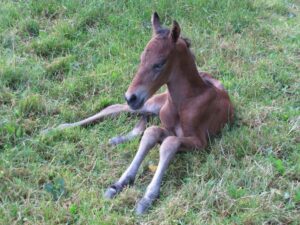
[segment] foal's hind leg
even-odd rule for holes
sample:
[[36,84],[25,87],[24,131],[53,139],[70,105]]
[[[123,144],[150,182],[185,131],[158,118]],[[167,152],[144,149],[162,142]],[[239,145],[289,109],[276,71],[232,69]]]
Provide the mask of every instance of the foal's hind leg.
[[42,133],[46,133],[52,130],[60,130],[73,127],[82,126],[88,125],[96,122],[99,121],[108,116],[115,116],[121,113],[122,112],[134,112],[134,111],[130,109],[130,107],[126,104],[115,104],[105,108],[98,113],[92,116],[77,122],[73,123],[66,123],[62,124],[55,128],[43,130]]
[[156,126],[153,126],[146,129],[140,143],[139,148],[131,164],[130,165],[117,182],[109,187],[105,193],[105,197],[108,198],[112,198],[123,189],[126,185],[131,184],[133,183],[138,170],[143,160],[149,151],[150,149],[154,147],[156,143],[163,140],[165,136],[167,136],[168,132],[164,129]]
[[161,108],[165,102],[167,98],[167,94],[166,93],[162,93],[153,96],[147,101],[146,102],[142,108],[134,112],[138,112],[142,114],[142,117],[136,125],[132,131],[131,131],[127,134],[122,136],[118,136],[111,139],[109,140],[110,144],[115,145],[131,140],[135,137],[138,136],[142,134],[146,128],[148,115],[158,115]]
[[142,135],[142,134],[146,128],[147,122],[148,120],[146,115],[142,115],[141,119],[138,122],[135,126],[130,132],[125,135],[119,136],[114,137],[109,140],[109,144],[114,145],[115,145],[126,142],[131,140],[137,136]]
[[82,126],[91,124],[101,120],[102,119],[108,116],[114,116],[118,115],[122,112],[138,113],[145,114],[153,114],[158,115],[159,112],[167,97],[166,93],[162,93],[164,94],[159,94],[155,95],[149,99],[141,109],[137,110],[132,110],[126,103],[122,104],[115,104],[107,107],[96,114],[83,120],[73,123],[67,123],[59,125],[56,129],[63,129],[71,127]]
[[107,107],[96,114],[83,120],[73,123],[68,123],[59,125],[57,128],[58,129],[62,129],[70,127],[83,126],[91,124],[101,120],[102,119],[108,116],[115,116],[121,113],[122,112],[133,112],[133,110],[131,110],[127,104],[116,104]]
[[[92,116],[80,121],[73,123],[68,123],[62,124],[57,127],[44,130],[41,133],[45,134],[52,130],[60,130],[73,127],[79,126],[83,126],[97,122],[108,116],[115,116],[123,112],[138,113],[143,114],[143,117],[148,117],[145,115],[158,115],[159,112],[167,97],[166,93],[165,93],[155,95],[149,99],[141,109],[137,110],[133,110],[126,104],[117,104],[109,106],[104,109],[98,113]],[[136,125],[132,131],[127,134],[122,136],[118,136],[110,139],[110,144],[116,145],[130,140],[137,136],[142,134],[146,127],[147,120],[146,118],[142,118]]]

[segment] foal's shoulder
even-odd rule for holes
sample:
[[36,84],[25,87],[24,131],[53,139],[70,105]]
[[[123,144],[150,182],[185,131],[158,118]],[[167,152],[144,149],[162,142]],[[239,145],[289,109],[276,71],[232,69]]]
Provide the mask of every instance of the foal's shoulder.
[[208,106],[214,102],[218,95],[218,91],[215,87],[210,85],[205,85],[207,86],[203,87],[201,91],[192,97],[187,99],[182,105],[181,108],[183,111],[192,110],[201,111],[206,109],[207,107]]

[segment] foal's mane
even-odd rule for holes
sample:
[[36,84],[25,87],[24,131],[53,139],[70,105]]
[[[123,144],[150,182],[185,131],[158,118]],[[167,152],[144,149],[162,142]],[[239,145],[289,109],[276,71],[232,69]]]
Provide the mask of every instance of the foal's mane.
[[[157,30],[156,33],[157,34],[159,38],[167,38],[170,32],[170,30],[166,28],[161,28]],[[190,39],[184,37],[180,37],[185,43],[188,48],[190,48],[191,47],[191,43]]]

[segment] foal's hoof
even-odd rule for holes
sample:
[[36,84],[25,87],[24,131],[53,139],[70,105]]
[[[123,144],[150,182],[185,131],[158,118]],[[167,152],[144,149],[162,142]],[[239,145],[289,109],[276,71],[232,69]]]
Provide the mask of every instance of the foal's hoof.
[[136,211],[135,209],[137,215],[141,215],[147,212],[151,205],[152,205],[153,199],[148,198],[144,197],[137,203],[136,209]]
[[104,197],[108,199],[111,199],[122,190],[122,187],[115,185],[113,185],[109,187],[104,194]]
[[117,136],[115,137],[114,137],[109,140],[109,144],[112,145],[116,145],[120,144],[124,142],[124,138],[123,140],[122,136]]

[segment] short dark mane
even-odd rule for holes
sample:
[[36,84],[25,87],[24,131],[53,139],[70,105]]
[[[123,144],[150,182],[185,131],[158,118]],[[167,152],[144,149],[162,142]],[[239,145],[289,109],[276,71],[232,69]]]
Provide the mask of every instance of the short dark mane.
[[188,48],[192,47],[191,46],[191,42],[190,39],[183,37],[180,38],[184,41]]
[[161,37],[164,38],[168,36],[170,31],[170,30],[165,28],[161,28],[157,30],[156,33],[157,34]]
[[[156,31],[156,34],[161,38],[167,38],[170,32],[170,30],[166,28],[160,28],[160,29]],[[192,47],[191,46],[191,42],[190,39],[183,37],[180,38],[184,41],[188,48]]]

